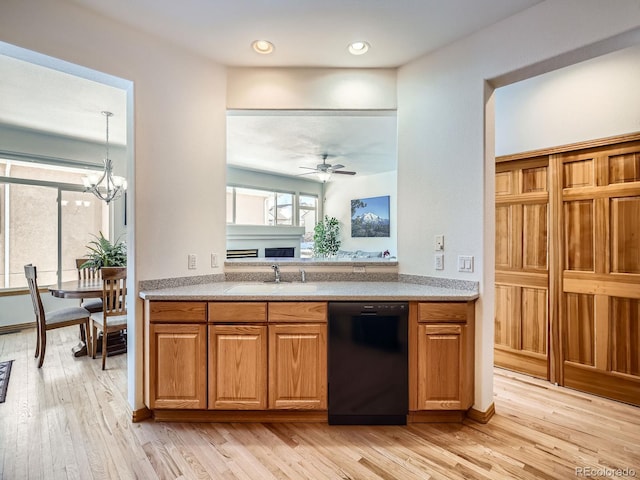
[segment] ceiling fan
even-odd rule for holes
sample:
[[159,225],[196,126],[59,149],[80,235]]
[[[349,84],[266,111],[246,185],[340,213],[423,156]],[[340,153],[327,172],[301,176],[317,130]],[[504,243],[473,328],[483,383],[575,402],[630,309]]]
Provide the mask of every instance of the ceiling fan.
[[299,168],[311,170],[312,171],[301,174],[302,175],[312,174],[316,173],[323,182],[328,181],[332,174],[354,175],[357,173],[353,171],[340,170],[346,166],[339,164],[332,165],[325,162],[328,157],[326,153],[322,155],[322,164],[317,164],[315,168],[302,166]]

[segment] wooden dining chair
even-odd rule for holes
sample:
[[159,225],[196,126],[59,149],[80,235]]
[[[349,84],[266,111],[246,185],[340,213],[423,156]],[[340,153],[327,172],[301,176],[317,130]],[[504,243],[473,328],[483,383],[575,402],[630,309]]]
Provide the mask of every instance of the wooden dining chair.
[[102,369],[105,369],[107,353],[107,339],[109,333],[126,330],[127,326],[126,289],[126,267],[102,267],[103,291],[103,310],[100,312],[92,313],[90,317],[92,329],[92,346],[93,358],[95,358],[97,347],[98,330],[102,331]]
[[[76,261],[76,266],[78,274],[78,280],[88,280],[101,278],[101,270],[92,267],[80,268],[87,262],[88,258],[78,258]],[[80,305],[91,313],[101,312],[103,308],[102,298],[85,298],[80,300]]]
[[68,307],[45,312],[37,283],[37,268],[31,264],[24,266],[25,273],[35,313],[37,330],[37,342],[36,346],[35,357],[39,359],[38,368],[42,367],[44,360],[46,349],[46,332],[52,329],[76,325],[84,325],[87,336],[89,331],[89,312],[85,309],[81,307]]

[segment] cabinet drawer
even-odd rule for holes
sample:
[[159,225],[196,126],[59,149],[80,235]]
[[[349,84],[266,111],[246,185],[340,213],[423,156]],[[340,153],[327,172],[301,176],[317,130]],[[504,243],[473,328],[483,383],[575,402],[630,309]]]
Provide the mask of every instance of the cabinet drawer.
[[151,301],[149,305],[149,321],[152,323],[165,323],[169,322],[178,323],[202,323],[206,322],[206,302],[183,302],[161,301]]
[[418,322],[433,322],[440,323],[444,322],[459,323],[465,323],[467,320],[467,303],[433,302],[427,303],[418,303]]
[[210,302],[208,305],[208,314],[209,322],[266,322],[267,318],[267,302]]
[[269,322],[310,322],[323,323],[327,322],[327,302],[270,302],[268,306],[268,316]]

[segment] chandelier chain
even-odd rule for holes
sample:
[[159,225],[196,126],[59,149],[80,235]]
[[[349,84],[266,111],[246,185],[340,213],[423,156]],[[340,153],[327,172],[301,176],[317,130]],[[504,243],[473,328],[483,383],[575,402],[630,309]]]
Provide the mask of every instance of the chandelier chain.
[[89,176],[83,179],[86,187],[84,192],[91,192],[97,197],[109,204],[111,201],[120,197],[127,187],[127,183],[125,178],[113,175],[113,163],[109,156],[109,117],[113,116],[112,112],[105,111],[100,112],[106,117],[106,144],[105,142],[106,155],[103,160],[104,166],[104,171],[99,179],[92,178]]

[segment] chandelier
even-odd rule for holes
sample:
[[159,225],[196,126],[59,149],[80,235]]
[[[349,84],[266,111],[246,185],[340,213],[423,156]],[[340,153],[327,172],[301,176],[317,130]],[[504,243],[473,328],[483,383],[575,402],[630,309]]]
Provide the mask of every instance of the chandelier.
[[120,197],[127,188],[127,182],[125,178],[113,175],[113,163],[109,156],[109,118],[114,115],[106,110],[101,112],[106,118],[106,154],[103,160],[104,166],[103,174],[97,173],[90,174],[83,178],[83,182],[85,187],[85,192],[90,192],[108,204],[112,201]]

